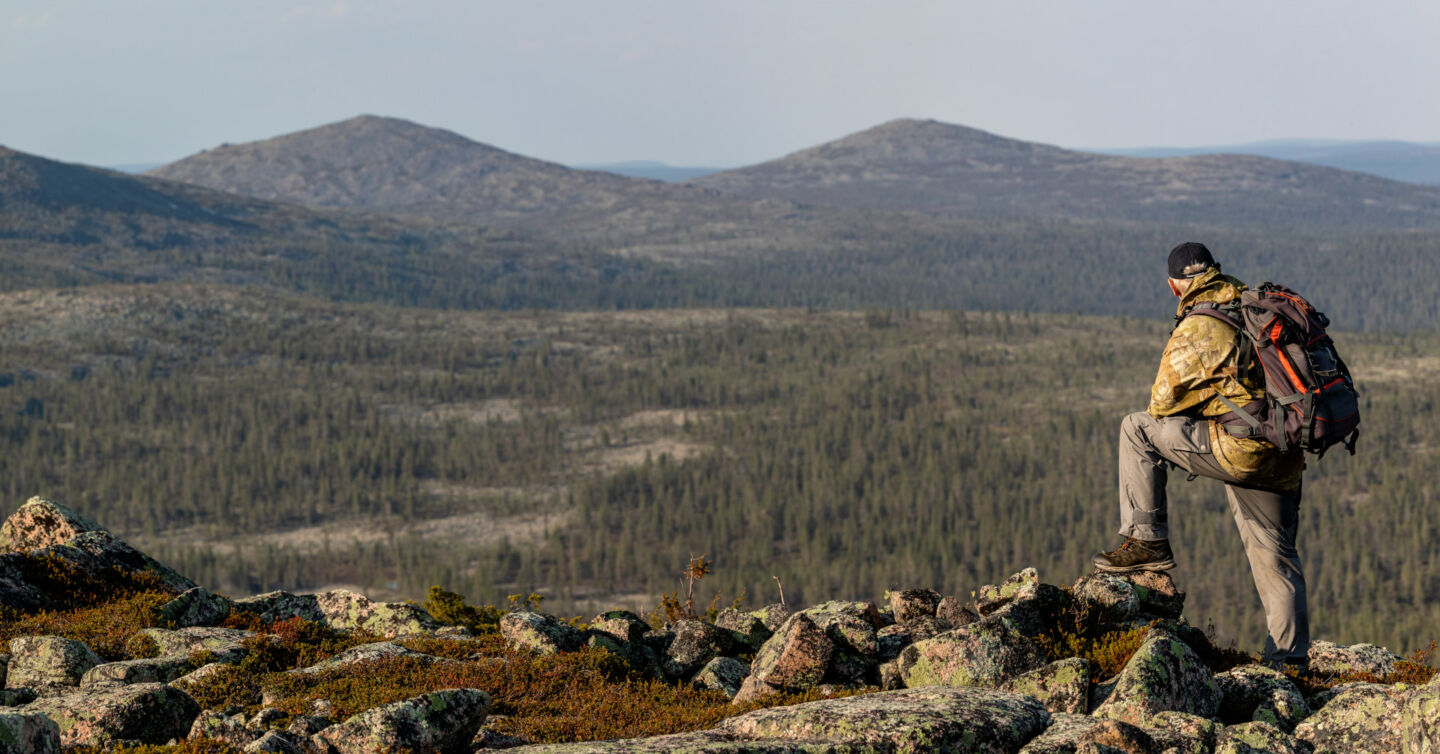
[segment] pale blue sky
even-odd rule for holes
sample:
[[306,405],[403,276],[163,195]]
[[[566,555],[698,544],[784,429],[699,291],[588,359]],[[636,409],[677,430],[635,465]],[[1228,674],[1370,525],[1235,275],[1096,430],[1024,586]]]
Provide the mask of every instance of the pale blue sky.
[[1177,2],[1098,0],[969,2],[768,0],[609,0],[581,1],[338,0],[6,0],[0,10],[0,144],[69,161],[103,164],[172,160],[224,142],[250,141],[367,113],[405,117],[522,154],[573,164],[648,158],[676,164],[729,166],[761,161],[899,117],[935,118],[1015,137],[1074,147],[1211,145],[1290,137],[1440,141],[1440,3],[1338,0]]

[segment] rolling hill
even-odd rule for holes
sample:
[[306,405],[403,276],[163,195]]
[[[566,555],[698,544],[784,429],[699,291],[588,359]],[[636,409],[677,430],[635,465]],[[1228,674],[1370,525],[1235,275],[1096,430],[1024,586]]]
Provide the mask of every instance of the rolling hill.
[[1249,154],[1316,164],[1340,169],[1367,173],[1394,180],[1440,186],[1440,143],[1422,143],[1388,140],[1366,141],[1300,140],[1278,140],[1219,146],[1174,148],[1164,147],[1096,150],[1108,154],[1144,157],[1166,157],[1208,154]]
[[970,128],[928,120],[899,120],[761,164],[698,178],[691,183],[745,197],[771,197],[849,207],[1013,217],[1038,216],[1255,227],[1400,228],[1440,228],[1440,188],[1413,185],[1348,171],[1246,155],[1210,155],[1149,159],[1078,152],[1042,144],[1014,140]]

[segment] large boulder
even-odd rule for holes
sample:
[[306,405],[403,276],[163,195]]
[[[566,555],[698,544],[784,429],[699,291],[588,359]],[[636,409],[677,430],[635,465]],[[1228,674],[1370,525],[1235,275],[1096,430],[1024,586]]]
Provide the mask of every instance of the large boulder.
[[52,546],[65,544],[86,532],[106,531],[98,523],[77,513],[65,505],[38,496],[31,498],[11,515],[0,527],[0,552],[29,552]]
[[761,645],[773,635],[773,631],[766,627],[763,621],[751,613],[743,612],[734,608],[727,607],[721,610],[716,617],[714,625],[730,632],[737,643],[751,651],[758,650]]
[[42,713],[57,723],[61,732],[61,743],[65,746],[104,746],[121,741],[137,741],[149,744],[162,744],[185,735],[200,712],[200,707],[188,694],[162,684],[155,683],[88,689],[62,696],[40,698],[26,707],[26,711]]
[[440,629],[442,625],[420,607],[409,603],[376,602],[361,594],[350,590],[339,589],[315,594],[318,607],[330,627],[337,630],[362,631],[387,638],[428,634]]
[[984,618],[1008,620],[1017,630],[1028,636],[1039,635],[1053,625],[1056,615],[1072,598],[1059,588],[1052,585],[1041,583],[1034,568],[1028,568],[1011,576],[1003,584],[982,586],[978,593],[976,604],[978,614]]
[[1053,713],[1051,724],[1042,732],[1030,740],[1019,750],[1019,754],[1075,754],[1080,745],[1081,738],[1090,730],[1103,722],[1087,715],[1064,713]]
[[452,662],[448,659],[415,651],[391,642],[377,642],[353,647],[316,664],[303,668],[287,671],[292,674],[307,675],[319,673],[360,663],[402,658],[406,658],[424,662]]
[[1072,587],[1072,593],[1076,601],[1104,626],[1124,626],[1137,618],[1140,612],[1140,601],[1132,585],[1115,573],[1095,572],[1079,578]]
[[1037,699],[1053,713],[1083,714],[1088,712],[1090,690],[1092,679],[1092,667],[1090,662],[1082,658],[1074,657],[1055,662],[1006,681],[1001,685],[1002,689]]
[[584,637],[577,629],[553,616],[534,612],[518,611],[509,613],[502,617],[499,625],[502,636],[514,646],[526,647],[543,654],[577,651],[582,646]]
[[61,754],[60,730],[57,724],[43,714],[25,711],[0,709],[0,754]]
[[6,688],[27,687],[44,695],[78,686],[87,671],[104,661],[84,643],[62,637],[48,636],[22,636],[11,640],[8,647],[11,656],[6,675]]
[[917,588],[887,592],[888,604],[892,615],[896,623],[905,624],[922,617],[934,618],[942,596],[931,588]]
[[1221,702],[1221,690],[1196,653],[1185,643],[1166,632],[1154,631],[1145,641],[1123,668],[1109,697],[1094,710],[1093,715],[1103,719],[1115,719],[1137,725],[1147,725],[1153,715],[1162,711],[1170,710],[1208,717],[1215,715]]
[[733,640],[729,632],[703,620],[693,619],[682,619],[674,623],[670,629],[673,637],[665,651],[664,672],[671,678],[687,678],[713,659],[729,653],[733,645]]
[[176,627],[214,626],[225,620],[231,612],[231,604],[229,600],[202,587],[197,586],[182,593],[172,600],[161,606],[160,611],[161,618]]
[[706,664],[693,678],[694,685],[704,688],[720,691],[732,699],[737,696],[745,680],[750,674],[750,664],[734,657],[717,657]]
[[476,689],[452,689],[429,693],[362,712],[311,737],[310,742],[319,750],[328,754],[369,754],[373,751],[427,753],[469,752],[469,743],[483,723],[491,704],[491,698],[486,692]]
[[28,561],[28,556],[23,553],[0,553],[0,604],[23,610],[31,610],[51,605],[50,600],[38,589],[26,581],[24,567]]
[[1151,716],[1146,730],[1162,750],[1172,754],[1210,754],[1213,750],[1222,726],[1214,720],[1196,715],[1173,711],[1163,711]]
[[197,586],[192,581],[130,546],[93,521],[59,503],[39,497],[32,497],[0,526],[0,552],[28,553],[33,556],[52,556],[62,559],[78,569],[97,575],[106,575],[113,569],[134,575],[149,573],[158,578],[165,588],[178,593]]
[[232,603],[232,610],[237,613],[252,615],[267,623],[272,623],[297,618],[314,622],[323,622],[327,616],[320,610],[316,595],[310,594],[297,595],[286,591],[273,591],[238,600]]
[[935,614],[936,619],[947,629],[953,629],[962,627],[978,620],[979,616],[967,607],[957,598],[953,596],[946,596],[938,603]]
[[189,627],[176,630],[156,628],[142,629],[138,634],[154,642],[158,648],[160,656],[187,655],[196,652],[208,652],[224,655],[244,655],[243,641],[259,636],[256,632],[218,627]]
[[876,693],[759,710],[727,719],[711,730],[747,742],[788,742],[831,745],[851,751],[916,752],[952,751],[977,752],[1013,752],[1048,726],[1052,716],[1037,702],[1027,697],[991,689],[933,687]]
[[760,649],[751,665],[752,673],[735,699],[737,703],[782,690],[802,690],[818,685],[823,678],[835,651],[835,644],[826,633],[804,614],[797,614],[790,617]]
[[1226,727],[1220,731],[1215,749],[1215,754],[1310,754],[1309,748],[1305,744],[1277,726],[1261,721],[1255,721]]
[[1350,674],[1368,674],[1380,679],[1393,672],[1400,658],[1385,648],[1370,644],[1358,644],[1345,646],[1326,641],[1317,641],[1311,644],[1308,654],[1309,666],[1311,673],[1335,675]]
[[167,657],[144,658],[96,665],[86,672],[79,683],[83,687],[121,685],[127,685],[139,683],[169,683],[193,671],[195,667],[187,656],[172,655]]
[[904,623],[897,623],[880,629],[877,633],[878,654],[876,659],[882,663],[890,662],[899,656],[904,648],[916,642],[935,637],[950,629],[938,619],[932,616],[917,616]]
[[1379,684],[1360,683],[1351,685],[1326,703],[1322,708],[1297,725],[1294,732],[1295,737],[1312,745],[1316,754],[1352,754],[1356,752],[1384,752],[1399,751],[1401,743],[1400,730],[1406,695],[1403,691]]
[[751,612],[750,614],[760,620],[765,627],[772,632],[776,632],[791,615],[792,611],[782,603],[772,603]]
[[650,627],[640,616],[629,610],[612,610],[600,614],[590,621],[590,631],[606,635],[623,645],[639,642]]
[[1039,649],[1007,620],[987,618],[977,622],[911,645],[904,650],[896,661],[899,674],[906,687],[933,686],[996,686],[1005,681],[1043,666],[1046,662]]
[[1400,731],[1402,750],[1408,754],[1440,754],[1440,674],[1436,675],[1435,680],[1423,687],[1413,690],[1407,697],[1401,712]]
[[1221,719],[1231,725],[1254,721],[1270,723],[1287,732],[1293,731],[1296,724],[1310,715],[1311,711],[1302,693],[1288,677],[1277,671],[1258,664],[1237,668],[1215,675],[1215,680],[1222,693],[1222,701],[1219,712]]

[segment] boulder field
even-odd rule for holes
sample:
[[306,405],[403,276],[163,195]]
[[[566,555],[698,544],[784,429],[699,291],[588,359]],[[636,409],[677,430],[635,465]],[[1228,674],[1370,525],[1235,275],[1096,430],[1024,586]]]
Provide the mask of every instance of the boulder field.
[[[835,698],[739,712],[707,730],[639,739],[534,745],[486,730],[495,700],[478,688],[445,689],[377,706],[336,721],[327,700],[315,700],[313,714],[295,717],[275,709],[201,708],[193,690],[278,636],[218,625],[233,616],[253,616],[265,625],[298,617],[367,642],[353,631],[402,642],[407,637],[467,637],[469,630],[445,625],[414,604],[377,602],[347,589],[313,594],[269,593],[235,601],[202,588],[59,503],[33,497],[0,526],[0,603],[15,611],[45,611],[57,598],[27,576],[36,559],[58,560],[87,573],[140,576],[170,595],[157,609],[166,628],[145,628],[134,636],[153,656],[109,662],[85,642],[54,635],[12,636],[0,650],[0,754],[61,751],[69,747],[217,739],[244,751],[346,754],[353,752],[473,752],[505,747],[522,752],[951,752],[1172,752],[1176,754],[1440,752],[1440,676],[1423,685],[1352,682],[1309,693],[1293,676],[1243,661],[1212,673],[1217,649],[1183,618],[1184,594],[1167,574],[1088,574],[1066,588],[1043,583],[1032,568],[978,589],[965,602],[924,588],[892,590],[881,603],[833,601],[802,608],[776,604],[751,611],[723,609],[710,620],[686,617],[657,627],[633,612],[611,609],[584,623],[524,609],[502,615],[498,630],[508,644],[541,655],[596,650],[616,654],[638,673],[670,683],[713,689],[741,704],[779,693],[813,691]],[[1396,670],[1401,659],[1381,647],[1317,642],[1310,655],[1312,677],[1367,674],[1379,680]],[[440,669],[461,660],[425,654],[391,641],[373,641],[287,672],[302,676],[389,658]],[[1059,651],[1083,623],[1087,635],[1132,642],[1115,666]]]

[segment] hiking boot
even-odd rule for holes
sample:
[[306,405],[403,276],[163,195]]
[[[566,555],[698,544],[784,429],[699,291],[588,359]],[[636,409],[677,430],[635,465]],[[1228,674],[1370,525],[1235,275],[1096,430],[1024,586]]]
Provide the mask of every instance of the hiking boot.
[[1164,571],[1175,567],[1172,553],[1167,539],[1147,541],[1126,537],[1125,541],[1112,551],[1097,554],[1092,561],[1097,570],[1112,573],[1123,573],[1139,571]]

